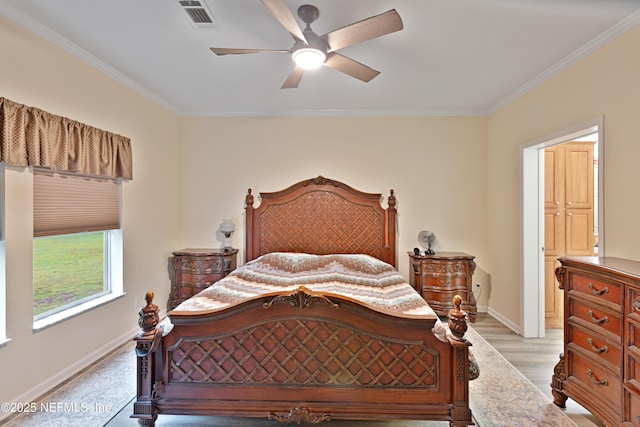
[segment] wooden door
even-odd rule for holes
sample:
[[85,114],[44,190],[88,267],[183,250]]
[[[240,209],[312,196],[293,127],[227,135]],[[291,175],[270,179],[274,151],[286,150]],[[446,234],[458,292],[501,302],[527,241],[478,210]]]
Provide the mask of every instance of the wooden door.
[[557,258],[566,255],[593,255],[595,242],[594,225],[594,183],[593,142],[571,142],[545,149],[545,184],[544,188],[545,200],[545,321],[548,328],[563,328],[563,294],[558,285],[554,272],[557,265]]
[[559,146],[545,149],[544,158],[545,173],[544,175],[545,183],[544,187],[545,191],[545,256],[544,267],[545,289],[545,327],[550,328],[562,328],[564,308],[563,301],[563,295],[555,278],[554,271],[558,264],[557,258],[565,252],[564,184],[564,152]]

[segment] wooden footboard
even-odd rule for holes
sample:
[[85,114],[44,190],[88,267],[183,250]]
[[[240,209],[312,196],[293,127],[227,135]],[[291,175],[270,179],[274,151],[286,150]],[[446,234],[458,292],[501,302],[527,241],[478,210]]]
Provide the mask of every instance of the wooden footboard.
[[432,332],[436,319],[397,317],[373,310],[353,300],[333,294],[319,294],[302,287],[293,293],[269,294],[216,312],[184,313],[174,311],[170,314],[173,329],[163,337],[158,324],[158,308],[152,303],[153,293],[147,293],[147,304],[140,312],[141,333],[135,338],[138,358],[137,396],[132,417],[138,418],[140,425],[153,425],[158,414],[172,414],[258,417],[289,423],[316,423],[333,419],[391,419],[446,420],[453,426],[472,425],[468,394],[468,343],[463,336],[466,330],[465,313],[459,310],[460,300],[450,315],[450,333],[441,341]]

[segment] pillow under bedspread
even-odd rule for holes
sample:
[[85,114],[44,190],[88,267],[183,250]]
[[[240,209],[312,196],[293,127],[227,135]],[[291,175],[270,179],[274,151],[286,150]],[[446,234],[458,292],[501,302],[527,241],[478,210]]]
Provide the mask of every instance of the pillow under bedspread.
[[312,291],[337,294],[357,300],[374,309],[400,316],[438,319],[434,311],[394,267],[371,256],[354,254],[316,255],[296,253],[269,253],[247,263],[213,285],[175,307],[175,311],[204,311],[221,309],[255,297],[274,292],[293,291],[303,285]]

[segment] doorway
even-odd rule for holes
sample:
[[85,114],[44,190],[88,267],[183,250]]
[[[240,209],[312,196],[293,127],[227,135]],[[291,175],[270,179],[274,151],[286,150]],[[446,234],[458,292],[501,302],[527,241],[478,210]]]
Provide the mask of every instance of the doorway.
[[593,183],[593,231],[598,235],[597,246],[598,255],[604,255],[603,204],[603,173],[602,166],[604,149],[603,130],[603,119],[600,117],[562,131],[532,141],[522,146],[522,268],[522,294],[521,301],[522,325],[521,334],[525,337],[545,337],[545,304],[546,300],[545,279],[549,270],[548,257],[545,261],[545,149],[572,141],[592,141],[597,148],[594,152],[595,163]]

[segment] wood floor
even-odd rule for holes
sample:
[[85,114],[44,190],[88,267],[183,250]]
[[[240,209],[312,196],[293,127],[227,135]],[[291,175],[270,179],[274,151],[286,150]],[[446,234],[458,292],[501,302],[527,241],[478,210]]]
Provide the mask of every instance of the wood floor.
[[[471,324],[473,329],[477,332],[539,389],[552,400],[550,384],[554,366],[559,361],[559,354],[563,352],[563,329],[546,329],[545,338],[523,338],[486,313],[478,313],[475,323]],[[568,399],[566,412],[579,427],[604,427],[604,424],[579,405],[572,400]]]

